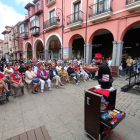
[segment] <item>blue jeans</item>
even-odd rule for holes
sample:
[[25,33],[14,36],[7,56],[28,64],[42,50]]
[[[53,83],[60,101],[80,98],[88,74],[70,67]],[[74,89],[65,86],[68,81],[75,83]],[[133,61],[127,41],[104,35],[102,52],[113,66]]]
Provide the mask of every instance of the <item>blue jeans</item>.
[[6,82],[9,90],[10,90],[10,83],[9,76],[7,76],[5,77],[9,80]]
[[119,75],[122,75],[122,71],[120,69],[119,71]]
[[80,77],[77,73],[73,73],[69,75],[72,77],[75,77],[76,79],[76,83],[77,83]]
[[132,71],[132,68],[130,69],[131,66],[127,66],[126,69],[126,74],[128,74],[128,71]]

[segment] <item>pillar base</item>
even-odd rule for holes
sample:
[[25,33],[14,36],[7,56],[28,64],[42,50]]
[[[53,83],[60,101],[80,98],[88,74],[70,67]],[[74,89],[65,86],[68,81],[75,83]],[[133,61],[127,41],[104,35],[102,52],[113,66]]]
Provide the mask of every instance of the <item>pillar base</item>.
[[119,67],[117,66],[112,66],[111,69],[111,73],[112,77],[118,77],[118,71]]

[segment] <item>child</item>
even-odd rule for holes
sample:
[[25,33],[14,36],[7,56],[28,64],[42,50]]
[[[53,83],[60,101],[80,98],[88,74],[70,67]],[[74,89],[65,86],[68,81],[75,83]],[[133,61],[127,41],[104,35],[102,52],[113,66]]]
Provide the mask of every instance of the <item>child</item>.
[[122,62],[119,67],[119,77],[122,77],[122,72],[123,68],[122,67]]
[[63,84],[65,80],[66,82],[67,74],[65,72],[64,67],[62,67],[60,73],[59,71],[60,77],[64,78],[63,79]]
[[49,66],[46,66],[46,71],[49,76]]

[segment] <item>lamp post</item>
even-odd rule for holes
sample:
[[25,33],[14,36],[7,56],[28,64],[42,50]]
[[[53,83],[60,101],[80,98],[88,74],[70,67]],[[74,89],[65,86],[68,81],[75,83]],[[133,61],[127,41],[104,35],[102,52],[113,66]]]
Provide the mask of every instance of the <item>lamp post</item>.
[[[64,32],[63,27],[64,29],[63,20],[64,20],[63,17],[63,0],[62,1],[62,9],[58,8],[56,9],[56,15],[58,16],[57,21],[58,22],[60,22],[60,18],[59,18],[61,15],[62,12],[62,46],[61,45],[62,51],[62,60],[63,58],[63,30]],[[61,13],[58,11],[57,13],[57,9],[58,10],[62,11],[61,12]]]

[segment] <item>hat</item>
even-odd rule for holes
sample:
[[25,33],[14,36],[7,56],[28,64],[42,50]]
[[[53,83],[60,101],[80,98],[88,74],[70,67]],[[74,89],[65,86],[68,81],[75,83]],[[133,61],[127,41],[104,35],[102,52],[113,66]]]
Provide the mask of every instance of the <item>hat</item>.
[[96,54],[95,55],[94,59],[103,59],[102,54],[98,54],[100,53]]
[[110,89],[111,86],[112,88],[113,79],[111,79],[108,81],[102,81],[102,79],[99,79],[98,81],[101,86],[102,89]]
[[37,65],[41,63],[39,62],[37,62]]
[[18,67],[14,67],[13,69],[17,71],[19,70]]

